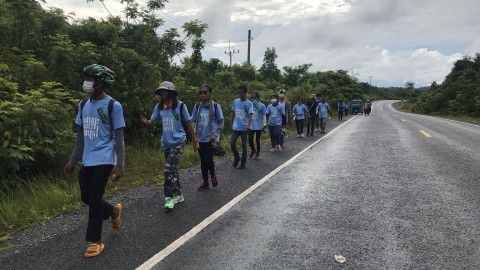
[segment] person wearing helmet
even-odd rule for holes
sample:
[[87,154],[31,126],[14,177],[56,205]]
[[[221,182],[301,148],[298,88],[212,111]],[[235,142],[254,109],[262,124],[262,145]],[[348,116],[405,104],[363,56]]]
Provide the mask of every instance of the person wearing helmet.
[[68,177],[73,173],[75,165],[81,160],[82,164],[79,174],[79,182],[82,201],[89,206],[89,214],[86,235],[86,240],[90,243],[83,257],[93,257],[99,255],[104,248],[101,238],[103,219],[112,218],[112,227],[115,232],[121,229],[122,204],[118,203],[113,205],[103,199],[106,185],[111,174],[112,181],[118,181],[124,174],[124,154],[125,156],[123,130],[125,126],[122,105],[104,92],[114,81],[114,72],[105,66],[94,64],[84,68],[83,73],[84,77],[83,90],[88,94],[89,98],[80,102],[78,108],[76,120],[77,134],[75,145],[69,161],[64,168],[64,172]]
[[172,82],[166,81],[162,81],[154,93],[160,97],[160,103],[156,104],[149,120],[142,115],[140,121],[145,125],[154,125],[157,121],[161,121],[162,125],[161,145],[163,149],[165,159],[164,172],[164,189],[165,203],[164,207],[167,211],[172,210],[175,204],[184,201],[184,197],[182,192],[179,175],[179,165],[187,139],[187,132],[190,134],[193,141],[194,150],[199,150],[199,143],[192,125],[190,116],[186,105],[177,98],[179,94]]

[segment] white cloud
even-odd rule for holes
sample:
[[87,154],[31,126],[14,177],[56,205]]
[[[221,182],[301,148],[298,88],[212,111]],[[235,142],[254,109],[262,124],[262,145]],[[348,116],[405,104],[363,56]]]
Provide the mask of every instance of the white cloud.
[[[341,69],[357,73],[360,80],[368,82],[371,76],[372,84],[382,86],[403,86],[405,81],[415,81],[417,86],[429,85],[433,81],[442,81],[450,71],[455,61],[466,55],[474,56],[480,49],[480,19],[477,14],[480,4],[479,0],[462,0],[458,1],[442,0],[433,1],[429,0],[364,0],[360,1],[348,0],[283,0],[261,1],[247,0],[243,1],[207,0],[202,1],[185,0],[168,2],[164,11],[158,13],[167,23],[159,29],[160,34],[166,28],[175,27],[179,28],[184,22],[197,19],[210,25],[204,36],[207,41],[205,57],[216,57],[228,64],[230,58],[224,53],[228,48],[228,40],[232,40],[230,49],[240,49],[239,53],[233,56],[233,63],[246,62],[247,52],[247,30],[251,29],[253,38],[251,52],[251,62],[258,67],[262,65],[265,48],[274,46],[278,55],[277,64],[279,68],[311,63],[311,71]],[[108,14],[99,0],[87,3],[82,0],[47,0],[49,5],[57,6],[68,12],[75,11],[79,17],[92,16],[98,18],[106,18]],[[114,15],[122,15],[124,6],[120,5],[119,0],[105,0],[105,4]]]

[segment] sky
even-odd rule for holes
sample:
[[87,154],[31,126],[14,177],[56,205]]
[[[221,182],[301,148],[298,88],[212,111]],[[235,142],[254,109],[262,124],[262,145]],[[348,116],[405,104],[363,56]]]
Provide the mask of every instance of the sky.
[[[166,23],[157,29],[160,35],[167,29],[178,28],[181,33],[183,23],[197,19],[209,25],[203,37],[207,42],[203,55],[204,59],[218,58],[228,65],[231,60],[226,52],[235,51],[232,57],[232,64],[247,62],[248,40],[248,29],[252,32],[250,62],[257,67],[261,67],[266,49],[274,47],[277,54],[276,64],[281,71],[284,66],[294,67],[305,64],[313,64],[309,71],[345,70],[363,82],[382,87],[403,87],[407,81],[415,81],[415,87],[429,86],[433,81],[442,82],[457,60],[480,53],[480,15],[480,1],[476,0],[286,0],[259,1],[255,0],[231,1],[227,0],[170,0],[163,10],[156,12]],[[74,18],[78,20],[89,17],[105,19],[111,14],[122,17],[125,5],[121,4],[121,0],[104,0],[104,5],[98,0],[87,3],[87,0],[46,0],[45,9],[52,6],[63,9],[67,13],[74,12]],[[147,0],[136,0],[141,6]],[[192,51],[187,51],[184,55],[190,55]]]

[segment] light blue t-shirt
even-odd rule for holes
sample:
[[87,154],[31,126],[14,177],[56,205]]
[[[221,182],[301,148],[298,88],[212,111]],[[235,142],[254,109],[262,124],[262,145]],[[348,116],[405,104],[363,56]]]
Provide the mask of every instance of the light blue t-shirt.
[[[82,117],[80,119],[80,102],[79,104],[75,124],[83,126],[84,138],[84,144],[82,162],[83,166],[112,165],[116,165],[115,142],[115,138],[110,139],[110,127],[108,111],[108,103],[113,98],[107,95],[106,97],[100,100],[88,100],[83,107]],[[113,129],[125,128],[125,122],[123,114],[123,109],[121,105],[118,101],[114,101],[112,110]]]
[[[210,132],[209,121],[209,108],[204,106],[200,104],[195,105],[192,114],[192,120],[197,126],[198,133],[197,135],[199,142],[209,142],[212,133],[218,132],[218,121],[224,119],[223,113],[219,104],[212,102],[210,106],[212,111],[212,129]],[[197,117],[198,110],[202,109],[201,110],[199,116]],[[198,117],[198,123],[196,122]]]
[[294,119],[297,120],[304,120],[305,118],[305,114],[308,111],[306,105],[302,103],[303,104],[297,103],[293,108]]
[[253,110],[252,121],[250,127],[251,130],[262,130],[263,128],[263,116],[266,115],[266,106],[262,103],[259,101],[252,102],[253,106]]
[[330,108],[328,103],[326,102],[324,103],[320,102],[317,107],[319,114],[319,118],[325,118],[327,117],[327,113]]
[[164,149],[168,149],[178,145],[185,142],[186,138],[186,132],[183,127],[180,118],[182,115],[179,108],[183,108],[183,122],[192,121],[190,116],[186,105],[180,105],[184,102],[178,101],[177,107],[173,112],[171,107],[161,110],[158,109],[159,104],[156,105],[153,112],[151,116],[151,120],[158,121],[159,119],[162,123],[162,127],[163,129],[161,139],[161,144]]
[[285,115],[285,109],[282,104],[277,104],[277,106],[272,105],[274,104],[269,104],[267,108],[267,115],[269,115],[268,124],[270,126],[278,126],[282,125],[282,115]]
[[238,99],[235,99],[232,105],[231,110],[234,112],[235,116],[233,123],[233,130],[238,131],[246,131],[246,126],[248,122],[248,118],[249,114],[253,114],[253,105],[251,101],[247,99],[243,102],[240,98],[236,98]]

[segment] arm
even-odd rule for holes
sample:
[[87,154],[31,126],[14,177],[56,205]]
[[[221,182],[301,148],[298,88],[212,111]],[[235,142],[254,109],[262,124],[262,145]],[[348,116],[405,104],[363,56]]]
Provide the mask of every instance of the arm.
[[76,142],[69,161],[65,167],[64,168],[64,172],[67,176],[71,175],[74,169],[74,166],[81,160],[83,156],[84,140],[83,127],[79,125],[76,126],[77,129]]
[[124,131],[123,133],[124,128],[117,128],[119,129],[115,129],[115,151],[117,159],[117,162],[115,166],[112,171],[112,181],[118,181],[124,174],[125,155],[124,136]]
[[187,124],[188,131],[190,134],[192,138],[193,142],[194,150],[198,150],[199,148],[199,144],[198,139],[193,128],[192,122],[190,121],[188,121]]
[[246,129],[248,130],[250,129],[250,125],[251,123],[253,114],[251,113],[249,113],[247,122]]

